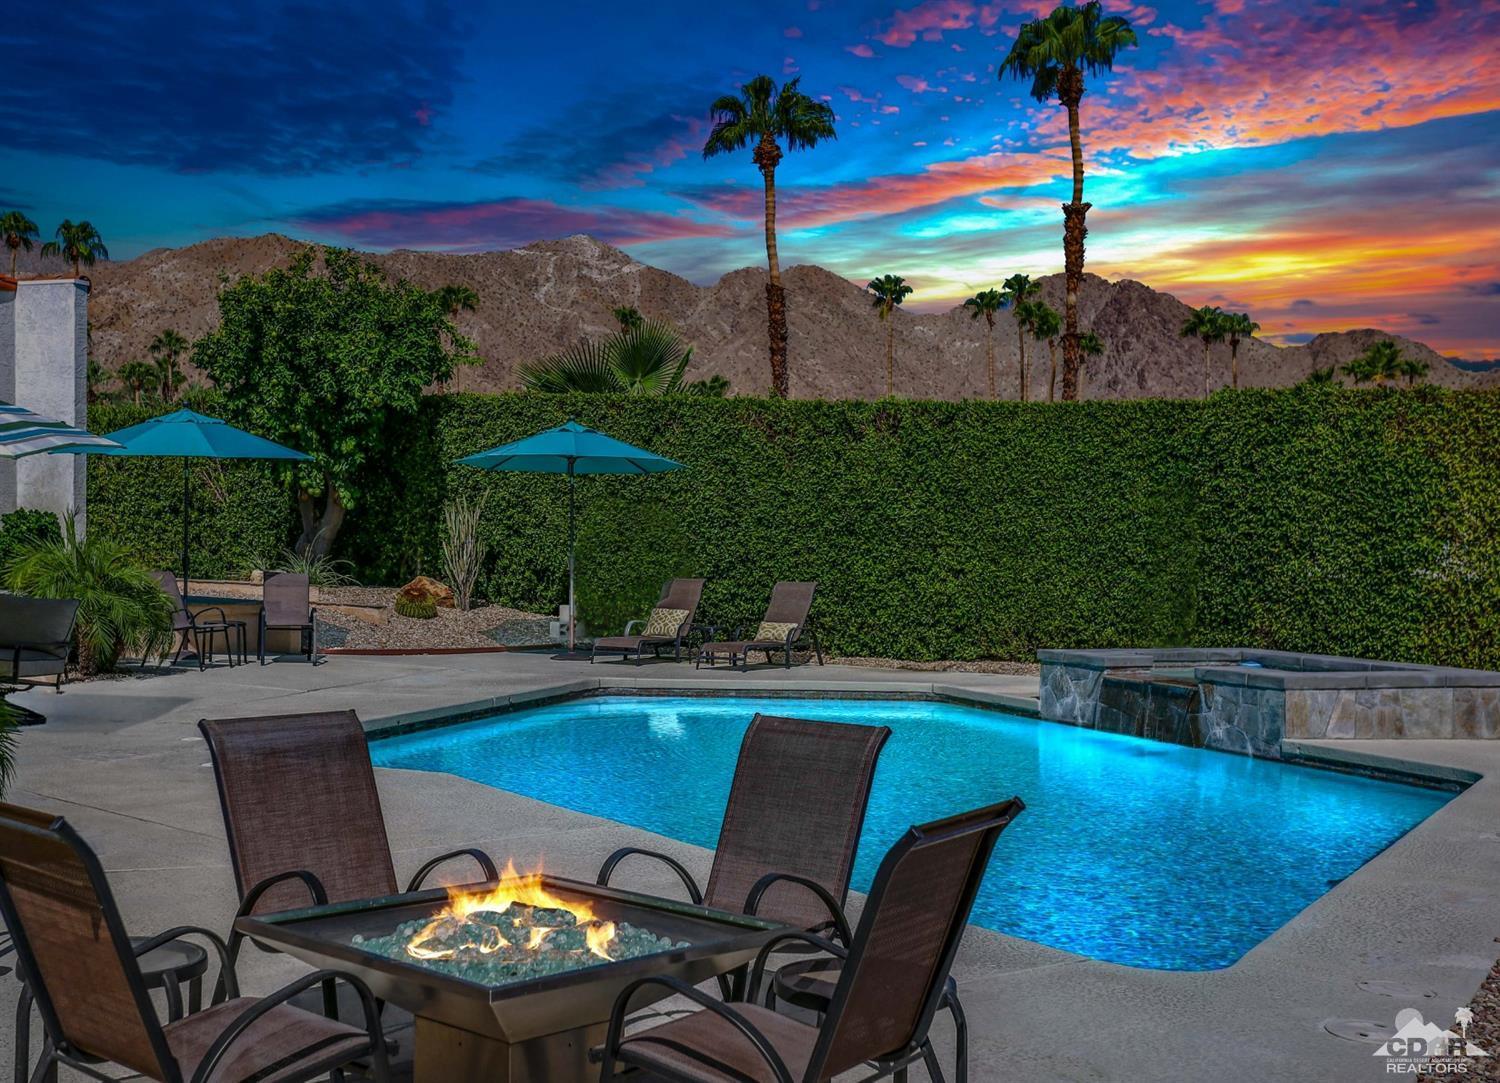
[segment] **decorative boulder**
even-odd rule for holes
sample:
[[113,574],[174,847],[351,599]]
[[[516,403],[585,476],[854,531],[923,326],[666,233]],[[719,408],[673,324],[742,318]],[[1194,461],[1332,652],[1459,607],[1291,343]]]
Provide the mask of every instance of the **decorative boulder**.
[[398,590],[398,596],[413,601],[424,599],[429,600],[437,606],[447,608],[455,608],[454,594],[451,588],[441,582],[426,576],[419,576]]

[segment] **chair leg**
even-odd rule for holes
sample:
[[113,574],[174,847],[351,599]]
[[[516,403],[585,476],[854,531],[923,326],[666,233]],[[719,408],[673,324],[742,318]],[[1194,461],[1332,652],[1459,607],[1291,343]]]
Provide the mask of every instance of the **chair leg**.
[[955,1083],[967,1083],[967,1058],[968,1030],[966,1017],[956,993],[951,993],[944,996],[944,1003],[952,1015],[955,1027]]
[[932,1083],[947,1083],[941,1069],[930,1041],[924,1043],[922,1050],[922,1059]]
[[17,1003],[14,1033],[14,1083],[27,1083],[30,1067],[30,1023],[32,1000],[28,986],[23,982],[20,987]]

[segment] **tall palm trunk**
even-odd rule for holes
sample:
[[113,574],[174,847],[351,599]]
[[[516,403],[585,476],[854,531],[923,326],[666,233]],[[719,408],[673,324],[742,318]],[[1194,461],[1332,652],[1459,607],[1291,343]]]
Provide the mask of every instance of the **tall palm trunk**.
[[1211,345],[1206,339],[1203,344],[1203,372],[1204,398],[1207,399],[1210,394],[1210,353]]
[[1078,338],[1078,295],[1080,291],[1085,257],[1086,214],[1091,205],[1083,201],[1084,170],[1080,131],[1079,107],[1084,91],[1084,80],[1082,70],[1069,66],[1060,73],[1058,85],[1059,98],[1067,110],[1072,162],[1073,189],[1071,202],[1063,207],[1065,219],[1064,243],[1066,288],[1064,333],[1063,337],[1064,363],[1062,396],[1064,401],[1078,398],[1078,376],[1082,361]]
[[1019,401],[1024,402],[1028,401],[1028,385],[1025,350],[1025,332],[1018,315],[1017,322],[1019,357]]
[[894,394],[894,331],[893,312],[887,311],[885,320],[887,327],[886,360],[886,396],[891,398]]
[[1239,343],[1238,339],[1230,339],[1231,363],[1231,385],[1234,390],[1238,390],[1238,378],[1237,355]]
[[768,279],[766,288],[768,320],[769,356],[772,379],[772,395],[786,399],[790,393],[787,366],[787,334],[785,296],[781,283],[775,226],[776,202],[774,173],[783,153],[770,135],[765,135],[757,145],[753,158],[763,175],[765,195],[765,239],[768,262]]
[[18,258],[19,245],[10,245],[10,277],[14,278],[16,274]]
[[1048,402],[1054,402],[1058,367],[1057,364],[1056,339],[1049,339],[1047,343],[1049,352],[1050,368],[1049,379]]
[[997,396],[997,387],[994,345],[994,337],[995,320],[992,312],[987,311],[984,313],[987,326],[986,347],[987,377],[989,399],[994,400]]

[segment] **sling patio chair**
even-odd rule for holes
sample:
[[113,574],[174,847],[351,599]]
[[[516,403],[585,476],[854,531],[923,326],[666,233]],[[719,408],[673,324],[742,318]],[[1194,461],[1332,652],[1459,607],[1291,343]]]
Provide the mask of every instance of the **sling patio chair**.
[[61,694],[73,646],[73,635],[79,601],[71,599],[48,599],[0,593],[0,678],[14,683],[37,684],[36,677],[56,676],[55,690]]
[[[59,1064],[97,1080],[114,1080],[100,1068],[112,1062],[161,1083],[198,1083],[257,1080],[291,1083],[331,1076],[339,1080],[344,1066],[360,1062],[377,1083],[390,1078],[375,998],[358,978],[331,970],[315,971],[263,998],[241,997],[226,943],[210,930],[183,925],[134,944],[126,934],[102,867],[92,850],[61,817],[0,803],[0,913],[14,939],[21,972],[41,1014],[47,1041],[33,1080],[54,1079]],[[163,1024],[152,1003],[137,959],[146,953],[186,935],[203,938],[218,956],[221,992],[208,1007]],[[328,982],[340,982],[358,995],[363,1025],[352,1025],[290,1005],[293,996]]]
[[300,573],[277,573],[266,577],[263,584],[263,601],[259,621],[258,655],[261,666],[266,664],[266,639],[268,630],[298,630],[308,662],[318,665],[316,611],[311,605],[309,580],[307,575]]
[[[659,659],[663,647],[672,647],[675,661],[681,661],[684,637],[691,631],[705,581],[701,578],[683,579],[669,580],[663,587],[661,595],[645,621],[633,620],[626,624],[623,635],[598,638],[594,641],[590,658],[591,664],[600,652],[617,653],[627,657],[634,652],[636,665],[640,666],[644,650],[650,648]],[[632,634],[635,625],[643,625],[640,632]]]
[[[240,903],[236,917],[397,894],[398,883],[364,730],[354,710],[204,721],[198,724],[210,750]],[[404,890],[419,890],[433,871],[455,858],[468,857],[477,864],[486,882],[500,878],[493,862],[482,850],[467,848],[440,855],[422,865]],[[228,941],[232,959],[236,958],[244,937],[235,932]]]
[[[948,976],[998,835],[1025,808],[1019,798],[910,829],[884,857],[853,939],[845,947],[803,931],[785,931],[765,944],[752,967],[747,1001],[725,1005],[677,978],[646,976],[623,988],[616,1001],[602,1053],[601,1083],[633,1077],[680,1083],[821,1083],[864,1065],[861,1081],[888,1077],[905,1081],[909,1066],[921,1060],[933,1081],[944,1080],[928,1037],[931,1021],[945,994]],[[802,1022],[755,1003],[769,957],[788,943],[805,944],[841,961],[842,967],[832,1001],[818,1026]],[[648,1029],[624,1032],[634,995],[646,986],[660,986],[693,1002],[699,1009]]]
[[785,668],[791,667],[793,647],[806,637],[810,640],[819,665],[824,663],[816,632],[810,624],[809,614],[817,583],[781,581],[775,585],[764,616],[750,638],[743,638],[745,626],[736,629],[734,640],[706,642],[699,649],[695,666],[706,660],[712,666],[716,657],[727,655],[732,668],[739,659],[743,668],[748,668],[750,651],[763,651],[766,655],[767,664],[772,662],[772,652],[783,651]]
[[[177,649],[168,665],[174,667],[191,640],[201,670],[206,669],[207,657],[211,653],[215,635],[223,635],[226,654],[232,667],[234,663],[234,652],[230,637],[232,630],[240,633],[241,653],[243,657],[243,622],[227,620],[223,607],[207,606],[195,613],[189,612],[174,572],[159,569],[151,574],[173,605],[172,632],[180,638]],[[207,619],[207,614],[217,613],[217,619]]]
[[[666,854],[635,847],[619,848],[603,863],[596,882],[608,886],[622,860],[635,855],[663,863],[676,874],[694,904],[767,918],[801,929],[826,933],[847,944],[850,932],[843,912],[878,757],[891,731],[883,727],[794,719],[757,714],[744,735],[708,880],[702,889],[685,867]],[[730,996],[731,984],[723,979],[721,989]]]

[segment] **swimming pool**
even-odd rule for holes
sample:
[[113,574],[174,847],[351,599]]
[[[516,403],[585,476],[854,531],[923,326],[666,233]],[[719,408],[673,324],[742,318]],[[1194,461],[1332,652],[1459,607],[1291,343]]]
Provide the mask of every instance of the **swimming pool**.
[[372,741],[372,756],[380,766],[445,772],[703,846],[714,847],[741,739],[755,712],[889,725],[893,732],[880,760],[854,877],[854,888],[865,891],[885,850],[910,825],[1018,794],[1028,808],[1001,838],[973,914],[976,924],[1094,958],[1156,969],[1203,970],[1227,966],[1452,797],[1450,793],[1049,723],[951,703],[930,701],[621,696],[583,699]]

